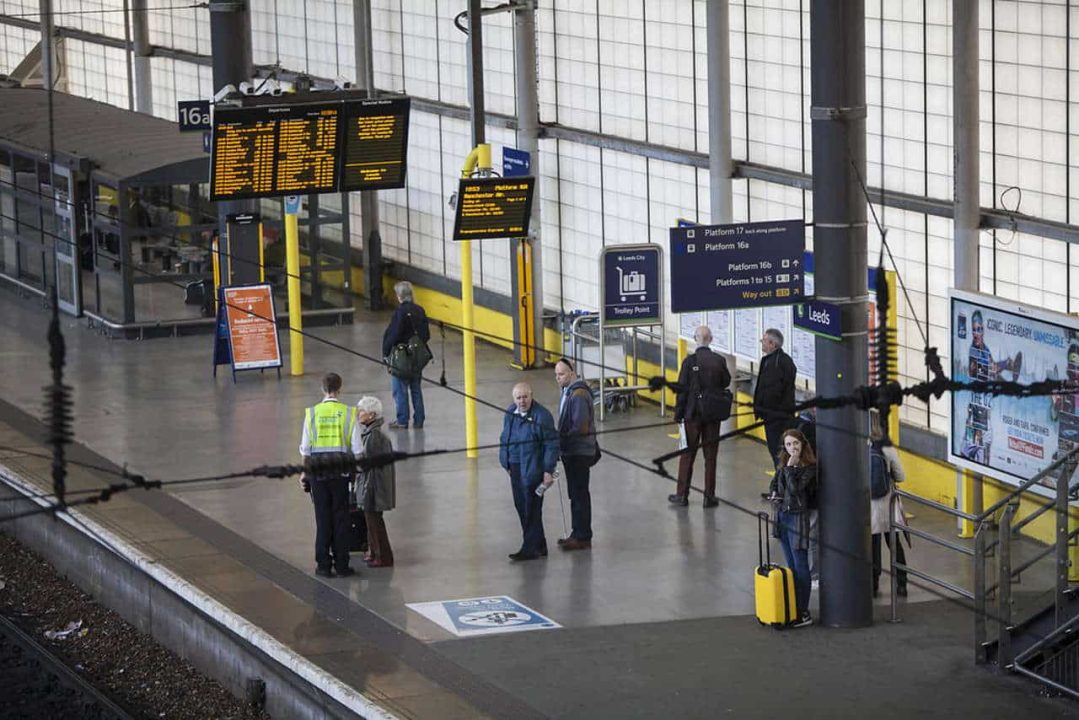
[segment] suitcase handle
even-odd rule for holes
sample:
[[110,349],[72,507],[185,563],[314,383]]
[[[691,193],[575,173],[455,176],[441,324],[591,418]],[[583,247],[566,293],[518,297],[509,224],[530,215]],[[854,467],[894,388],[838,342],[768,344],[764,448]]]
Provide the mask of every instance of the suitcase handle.
[[[763,567],[767,565],[771,565],[770,556],[770,545],[764,537],[764,531],[767,527],[769,520],[768,514],[762,511],[758,513],[758,537],[759,565]],[[767,563],[764,561],[767,556]]]

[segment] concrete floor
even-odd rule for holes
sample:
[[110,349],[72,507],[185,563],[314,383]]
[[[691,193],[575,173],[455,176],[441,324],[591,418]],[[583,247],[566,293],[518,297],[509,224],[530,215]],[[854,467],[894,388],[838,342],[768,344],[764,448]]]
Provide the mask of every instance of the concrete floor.
[[[489,666],[493,655],[459,649],[476,640],[449,640],[453,635],[404,607],[406,603],[506,594],[552,618],[569,630],[555,632],[571,643],[581,629],[602,646],[604,628],[621,633],[625,625],[753,615],[752,569],[757,563],[756,513],[770,466],[762,443],[738,438],[721,446],[717,494],[737,504],[704,511],[696,494],[690,508],[668,508],[671,481],[608,456],[593,471],[594,549],[586,553],[558,553],[552,541],[563,534],[560,504],[554,493],[547,493],[544,521],[552,553],[548,559],[522,564],[509,563],[505,556],[519,547],[520,533],[508,482],[492,448],[473,461],[458,452],[405,461],[398,468],[398,508],[386,516],[398,566],[384,570],[363,570],[353,579],[320,581],[326,590],[308,598],[314,610],[329,613],[347,599],[418,640],[446,647],[447,655],[547,713],[579,717],[594,716],[585,697],[575,711],[540,701]],[[387,374],[378,364],[309,339],[305,342],[306,376],[297,379],[272,373],[241,373],[234,385],[227,372],[211,377],[212,337],[202,336],[135,342],[104,339],[74,319],[66,319],[67,383],[75,388],[75,435],[80,442],[107,459],[161,480],[229,473],[264,464],[296,462],[302,409],[320,399],[318,384],[322,373],[333,370],[345,378],[344,399],[353,403],[363,394],[376,394],[392,414]],[[308,575],[314,568],[310,501],[295,481],[257,479],[193,486],[171,492],[174,497],[277,559]],[[0,398],[40,418],[43,386],[49,382],[46,331],[48,317],[37,302],[0,294]],[[464,447],[462,396],[433,385],[425,389],[428,419],[424,431],[391,431],[396,449],[413,452]],[[646,405],[627,415],[610,415],[602,430],[626,429],[605,435],[602,444],[641,463],[676,448],[670,427],[649,427],[660,421],[655,408]],[[508,352],[480,344],[478,395],[502,408],[509,404],[512,385],[523,378],[533,383],[539,401],[552,409],[558,404],[552,371],[520,372],[508,367]],[[373,358],[377,354],[388,315],[357,312],[353,326],[314,329],[313,333]],[[910,563],[969,588],[970,571],[961,557],[916,540]],[[431,346],[437,357],[428,374],[436,379],[444,356],[449,387],[461,389],[460,337],[448,332],[444,346],[436,328]],[[502,412],[479,405],[480,443],[497,443]],[[951,533],[950,521],[918,508],[918,527],[943,534]],[[217,578],[224,590],[242,591],[243,574]],[[908,603],[938,599],[935,592],[913,586]],[[511,642],[524,653],[530,642],[529,632]],[[755,627],[751,616],[737,621]]]

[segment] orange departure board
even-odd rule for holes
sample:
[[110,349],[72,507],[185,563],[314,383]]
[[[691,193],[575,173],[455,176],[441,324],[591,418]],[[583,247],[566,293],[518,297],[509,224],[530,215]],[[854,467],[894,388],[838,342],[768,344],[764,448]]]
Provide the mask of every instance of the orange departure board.
[[252,105],[214,107],[213,144],[211,167],[211,197],[213,201],[404,187],[406,169],[407,137],[410,104],[408,98],[362,99],[339,97],[327,92],[325,100],[299,102],[292,98],[251,98]]
[[346,110],[342,181],[342,189],[348,191],[399,188],[404,187],[406,166],[409,112],[409,98],[392,98],[388,99],[372,99],[349,104]]
[[523,237],[527,235],[533,197],[534,177],[513,177],[507,178],[461,179],[458,190],[453,240],[468,240]]

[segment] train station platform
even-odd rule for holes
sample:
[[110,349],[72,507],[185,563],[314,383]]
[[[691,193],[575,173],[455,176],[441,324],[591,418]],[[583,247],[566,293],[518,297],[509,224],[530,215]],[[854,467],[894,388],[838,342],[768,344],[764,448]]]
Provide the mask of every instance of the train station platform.
[[[594,545],[590,552],[558,553],[552,540],[563,534],[561,502],[548,492],[544,518],[551,556],[515,565],[505,555],[518,549],[520,532],[507,480],[493,449],[472,460],[457,452],[404,461],[397,467],[397,508],[386,516],[396,567],[359,570],[355,577],[327,579],[314,576],[312,505],[295,480],[243,479],[125,494],[79,511],[347,687],[399,718],[599,718],[828,716],[919,717],[1075,717],[1074,705],[1040,696],[1033,685],[974,666],[969,611],[915,584],[902,606],[902,623],[888,624],[886,598],[877,602],[877,622],[870,628],[844,631],[817,626],[782,632],[759,627],[753,616],[753,568],[757,563],[757,510],[770,473],[763,444],[739,438],[721,445],[717,493],[734,504],[703,510],[698,494],[686,509],[667,506],[672,482],[608,455],[593,471]],[[212,339],[196,336],[137,342],[108,339],[65,317],[66,382],[74,388],[74,458],[163,480],[226,474],[262,465],[296,462],[303,408],[320,400],[319,379],[328,370],[343,375],[345,402],[374,393],[392,413],[388,377],[381,366],[308,338],[305,378],[269,373],[211,374]],[[48,492],[49,463],[43,458],[42,387],[50,382],[46,333],[49,316],[38,303],[0,292],[0,447],[0,466]],[[461,638],[408,606],[413,604],[505,595],[545,616],[561,627]],[[424,389],[428,418],[424,430],[389,431],[398,451],[463,448],[462,397],[431,384]],[[676,447],[653,407],[607,417],[603,446],[643,463]],[[557,390],[551,370],[522,373],[509,367],[510,353],[487,345],[479,354],[479,396],[502,407],[510,404],[513,383],[530,380],[541,404],[557,407]],[[333,342],[376,357],[389,314],[356,311],[354,325],[312,331]],[[916,541],[910,564],[969,587],[969,568]],[[449,385],[462,388],[460,336],[448,332],[443,346],[437,332],[431,343],[438,362],[444,355]],[[479,406],[480,441],[497,443],[501,413]],[[99,487],[117,478],[73,465],[71,488]],[[925,510],[914,522],[947,533],[947,521]]]

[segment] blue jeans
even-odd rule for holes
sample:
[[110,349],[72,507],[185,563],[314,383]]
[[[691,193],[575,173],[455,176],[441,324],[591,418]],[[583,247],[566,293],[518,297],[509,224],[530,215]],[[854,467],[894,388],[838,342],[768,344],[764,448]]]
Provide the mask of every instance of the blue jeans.
[[801,518],[799,513],[788,513],[780,511],[777,518],[777,523],[781,545],[787,562],[793,572],[796,598],[796,603],[799,617],[807,612],[811,590],[811,579],[809,567],[808,553],[806,549],[797,549],[800,539],[804,545],[808,542],[808,538],[800,538],[800,531]]
[[546,551],[547,547],[542,520],[543,496],[537,496],[534,492],[543,479],[542,475],[533,479],[523,478],[520,471],[520,465],[510,464],[510,476],[514,502],[520,521],[523,537],[520,551],[527,554],[539,554]]
[[567,488],[571,506],[572,530],[571,537],[580,541],[591,541],[592,537],[591,519],[592,515],[589,485],[591,456],[562,456],[562,462],[566,477]]
[[411,395],[413,410],[413,427],[422,427],[425,420],[425,415],[421,384],[422,380],[418,377],[410,380],[406,380],[395,376],[391,376],[391,387],[396,409],[396,422],[403,427],[409,423],[409,393]]

